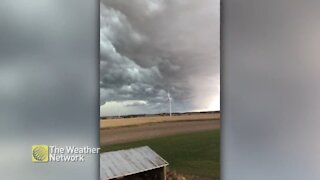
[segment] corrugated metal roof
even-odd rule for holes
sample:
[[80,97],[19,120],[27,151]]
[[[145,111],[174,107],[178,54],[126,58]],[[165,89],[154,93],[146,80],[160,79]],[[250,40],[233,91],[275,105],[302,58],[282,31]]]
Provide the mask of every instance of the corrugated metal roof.
[[102,153],[100,155],[100,179],[111,179],[121,177],[138,173],[158,168],[163,167],[168,165],[168,163],[150,148],[147,146],[140,147],[124,150],[115,151]]

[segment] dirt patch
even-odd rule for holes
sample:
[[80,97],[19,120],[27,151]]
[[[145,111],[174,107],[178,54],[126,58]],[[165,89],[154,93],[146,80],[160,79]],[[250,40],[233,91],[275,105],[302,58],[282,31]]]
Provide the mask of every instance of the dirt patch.
[[196,121],[166,122],[147,124],[140,125],[138,126],[122,127],[107,129],[100,129],[100,144],[103,145],[117,144],[122,143],[145,139],[149,139],[157,137],[186,133],[187,132],[194,132],[207,130],[216,129],[220,128],[220,120],[203,120],[201,121]]
[[110,119],[104,120],[100,120],[100,129],[112,128],[119,127],[133,126],[151,123],[168,122],[187,121],[191,121],[212,120],[219,120],[220,118],[220,114],[218,113],[208,113],[206,114],[198,114],[186,115],[166,116],[151,116],[143,117],[127,118]]

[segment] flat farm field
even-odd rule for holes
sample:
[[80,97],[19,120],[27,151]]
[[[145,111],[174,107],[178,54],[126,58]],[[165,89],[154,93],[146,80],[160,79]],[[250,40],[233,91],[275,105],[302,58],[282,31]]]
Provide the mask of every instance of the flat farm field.
[[153,123],[170,122],[187,121],[191,121],[212,120],[219,120],[220,118],[220,114],[218,113],[207,113],[203,114],[199,113],[199,114],[176,115],[169,117],[171,116],[159,116],[161,115],[155,116],[138,117],[128,118],[122,118],[112,119],[100,120],[100,129],[113,128],[131,126],[141,125],[146,124]]

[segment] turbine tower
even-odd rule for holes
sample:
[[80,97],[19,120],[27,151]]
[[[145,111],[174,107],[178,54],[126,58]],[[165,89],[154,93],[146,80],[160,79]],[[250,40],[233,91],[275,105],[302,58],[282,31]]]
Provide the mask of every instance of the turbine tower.
[[170,94],[168,90],[168,94],[169,108],[169,112],[171,118],[172,115],[172,99]]

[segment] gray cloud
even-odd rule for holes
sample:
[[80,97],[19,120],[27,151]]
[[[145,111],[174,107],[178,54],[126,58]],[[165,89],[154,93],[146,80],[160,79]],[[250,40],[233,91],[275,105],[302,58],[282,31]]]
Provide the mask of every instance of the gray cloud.
[[[155,0],[150,1],[144,0],[131,3],[121,0],[102,0],[100,10],[100,104],[105,107],[108,102],[119,102],[125,109],[130,101],[146,102],[147,106],[130,113],[157,113],[167,111],[167,91],[171,94],[174,104],[173,111],[189,111],[205,109],[219,109],[219,57],[219,1],[211,1],[207,0],[199,2],[177,0],[173,1]],[[107,108],[101,108],[101,115],[114,114]]]

